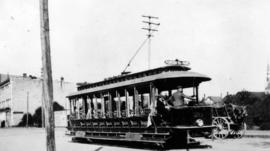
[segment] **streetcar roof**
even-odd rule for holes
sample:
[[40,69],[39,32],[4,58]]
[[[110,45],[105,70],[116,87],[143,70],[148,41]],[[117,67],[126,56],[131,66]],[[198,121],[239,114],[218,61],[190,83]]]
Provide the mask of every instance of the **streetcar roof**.
[[115,76],[107,78],[106,78],[102,81],[97,82],[93,83],[87,83],[79,85],[78,88],[79,91],[85,89],[94,88],[92,87],[97,87],[110,84],[113,83],[117,83],[122,81],[126,81],[131,79],[135,79],[139,77],[146,77],[157,74],[164,72],[171,71],[186,71],[190,70],[190,68],[185,66],[177,65],[173,65],[171,66],[166,66],[152,69],[143,71],[130,74],[127,74]]
[[176,84],[176,80],[181,82],[177,84],[183,85],[184,87],[195,86],[204,81],[208,81],[212,79],[207,76],[199,73],[188,71],[190,68],[183,66],[165,66],[167,67],[163,67],[149,70],[141,72],[125,75],[120,76],[109,79],[102,81],[90,84],[86,84],[78,87],[78,91],[71,94],[66,97],[75,97],[81,95],[98,92],[124,87],[133,86],[139,84],[154,82],[158,83],[162,83],[162,81],[172,81],[171,84]]

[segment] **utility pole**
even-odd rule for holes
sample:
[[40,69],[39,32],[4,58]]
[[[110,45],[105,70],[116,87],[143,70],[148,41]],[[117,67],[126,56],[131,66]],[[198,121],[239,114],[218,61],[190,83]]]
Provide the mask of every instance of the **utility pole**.
[[45,120],[46,140],[47,151],[54,151],[56,150],[55,145],[55,138],[54,123],[53,102],[53,90],[52,75],[51,64],[50,45],[49,24],[48,4],[48,0],[40,0],[40,16],[41,36],[41,40],[42,58],[43,76],[44,96],[43,94],[44,100],[44,106]]
[[44,110],[44,89],[43,74],[43,68],[41,68],[41,80],[42,84],[41,99],[41,105],[42,103],[41,108],[41,127],[44,128],[45,127],[45,123]]
[[143,30],[147,30],[148,32],[147,36],[149,40],[148,41],[148,69],[152,68],[151,67],[151,37],[153,37],[153,34],[152,33],[156,31],[159,31],[157,30],[152,28],[153,24],[155,26],[159,26],[160,24],[161,23],[156,23],[152,22],[152,19],[160,19],[157,17],[151,16],[147,16],[143,15],[141,16],[148,19],[147,21],[141,21],[144,23],[148,25],[148,27],[146,28],[142,28]]
[[266,81],[269,82],[270,80],[270,65],[268,63],[267,66],[267,72]]
[[26,123],[26,127],[29,127],[29,92],[27,90],[27,109],[26,118],[27,116]]

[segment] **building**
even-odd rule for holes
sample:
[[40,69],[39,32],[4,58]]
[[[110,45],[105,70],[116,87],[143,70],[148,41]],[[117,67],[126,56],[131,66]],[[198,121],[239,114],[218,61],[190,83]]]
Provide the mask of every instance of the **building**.
[[[33,115],[36,109],[42,105],[42,79],[29,75],[23,74],[23,76],[19,76],[9,75],[0,74],[0,119],[1,127],[7,127],[14,126],[18,125],[22,118],[24,114],[28,112]],[[69,93],[76,91],[76,84],[64,81],[64,77],[59,80],[53,80],[54,101],[58,102],[62,106],[66,109],[68,108],[67,104],[66,97]]]
[[207,105],[218,106],[223,106],[224,104],[223,98],[218,96],[208,96],[207,98],[203,99],[203,103]]

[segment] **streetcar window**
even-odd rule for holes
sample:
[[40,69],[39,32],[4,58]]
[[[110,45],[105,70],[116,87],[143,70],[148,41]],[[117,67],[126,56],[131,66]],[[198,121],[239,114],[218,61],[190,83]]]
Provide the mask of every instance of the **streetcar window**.
[[126,105],[125,96],[121,97],[120,96],[121,103],[121,107],[120,108],[121,112],[121,116],[124,117],[126,117]]
[[133,96],[129,96],[128,99],[128,103],[129,115],[132,116],[134,115],[134,105]]
[[98,98],[97,101],[97,110],[101,110],[102,106],[101,103],[101,99]]
[[96,102],[97,100],[96,104],[97,103],[96,115],[94,116],[97,118],[102,118],[103,115],[102,110],[101,98],[97,98]]
[[185,92],[183,93],[189,96],[195,95],[193,89],[193,87],[189,87],[191,88],[185,88],[183,92]]
[[150,105],[149,101],[150,103],[150,95],[148,93],[144,93],[144,95],[143,93],[141,97],[142,99],[142,108],[145,109],[149,108],[149,103]]
[[118,98],[114,97],[112,100],[112,113],[113,117],[117,117],[117,108]]

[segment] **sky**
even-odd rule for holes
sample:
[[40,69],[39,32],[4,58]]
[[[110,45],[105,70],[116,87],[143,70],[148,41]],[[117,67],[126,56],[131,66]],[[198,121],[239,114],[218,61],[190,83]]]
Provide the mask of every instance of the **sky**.
[[[122,72],[129,60],[146,37],[146,32],[141,29],[144,25],[142,15],[150,15],[160,17],[156,22],[160,22],[159,31],[155,33],[151,43],[151,68],[164,66],[164,60],[171,59],[188,60],[193,71],[207,75],[213,79],[200,85],[200,94],[213,95],[224,95],[228,92],[232,94],[242,90],[255,91],[264,91],[266,84],[266,69],[270,56],[270,1],[264,0],[179,0],[81,0],[49,0],[49,6],[51,51],[53,79],[59,79],[62,75],[66,81],[75,82],[95,82],[111,76],[118,75]],[[41,70],[41,56],[39,0],[0,0],[0,73],[19,75],[23,73],[40,76]],[[127,70],[134,72],[145,70],[148,65],[147,44],[140,51]]]

